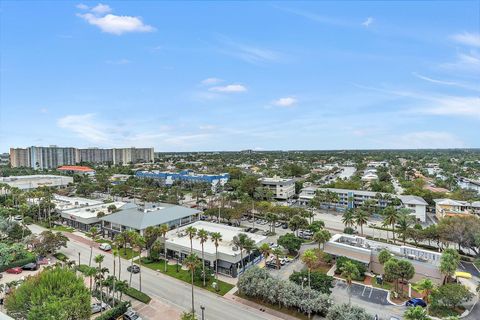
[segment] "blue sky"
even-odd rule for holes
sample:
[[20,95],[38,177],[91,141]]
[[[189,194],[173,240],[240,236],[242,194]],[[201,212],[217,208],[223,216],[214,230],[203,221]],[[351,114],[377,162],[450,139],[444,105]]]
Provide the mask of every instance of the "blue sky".
[[159,151],[231,150],[346,149],[480,147],[480,1],[375,2],[192,2],[138,1],[132,2],[2,1],[0,15],[1,70],[0,95],[0,151],[7,151],[10,146],[51,145],[90,147],[152,146]]

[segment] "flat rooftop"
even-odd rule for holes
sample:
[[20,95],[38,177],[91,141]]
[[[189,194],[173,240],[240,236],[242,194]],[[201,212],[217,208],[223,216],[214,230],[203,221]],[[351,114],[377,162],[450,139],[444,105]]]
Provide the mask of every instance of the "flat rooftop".
[[98,204],[81,207],[71,209],[63,210],[62,213],[67,215],[74,216],[80,218],[88,219],[97,217],[98,212],[102,212],[106,214],[104,215],[109,215],[108,208],[111,205],[115,205],[117,209],[121,209],[126,203],[116,201],[118,202],[104,203]]
[[374,254],[378,254],[381,250],[386,249],[396,257],[409,259],[417,262],[438,265],[440,261],[441,254],[437,252],[402,245],[400,246],[366,239],[366,238],[353,235],[343,234],[334,234],[329,242],[339,245],[352,247],[356,249],[367,250]]
[[54,198],[52,202],[56,204],[56,209],[61,211],[75,208],[84,207],[88,206],[93,205],[103,204],[103,201],[89,199],[85,198],[77,197],[71,197],[63,196],[56,194],[54,194]]
[[69,183],[73,183],[73,177],[54,175],[28,175],[26,176],[18,176],[0,177],[0,182],[5,183],[13,187],[16,187],[20,189],[29,189],[36,188],[42,186],[53,186],[66,185]]
[[[249,238],[253,239],[257,245],[268,238],[264,236],[245,232],[240,228],[220,224],[201,221],[197,221],[197,222],[172,230],[167,233],[167,244],[169,243],[179,245],[186,248],[190,248],[190,240],[184,229],[193,226],[198,230],[203,229],[209,233],[218,232],[222,234],[222,240],[219,244],[218,251],[228,255],[234,255],[239,254],[240,250],[233,250],[233,237],[241,233],[247,234]],[[214,243],[210,239],[204,243],[204,253],[215,254],[215,247]],[[199,240],[195,237],[193,240],[193,248],[197,251],[201,251],[201,245]]]

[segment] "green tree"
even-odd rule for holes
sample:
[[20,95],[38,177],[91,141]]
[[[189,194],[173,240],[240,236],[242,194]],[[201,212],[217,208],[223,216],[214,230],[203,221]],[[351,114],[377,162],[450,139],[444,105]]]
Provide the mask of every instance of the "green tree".
[[354,277],[355,278],[359,277],[359,271],[357,267],[353,262],[347,261],[343,266],[343,268],[339,271],[341,272],[341,276],[345,278],[347,283],[349,295],[349,306],[351,303],[351,288]]
[[194,275],[195,271],[198,266],[199,262],[197,255],[192,253],[185,258],[184,262],[187,267],[190,271],[191,275],[191,293],[192,309],[192,313],[195,314],[194,299]]
[[388,281],[394,281],[395,285],[395,291],[398,292],[398,281],[400,277],[400,272],[399,267],[398,260],[394,258],[390,258],[389,260],[385,262],[384,267],[384,272],[385,276]]
[[384,265],[392,256],[392,254],[386,249],[382,249],[379,254],[378,258],[381,265]]
[[[215,270],[216,282],[218,283],[218,249],[219,245],[222,240],[222,234],[219,232],[213,232],[210,234],[211,240],[215,246],[215,253],[216,257],[215,266]],[[218,284],[216,290],[217,289],[218,291]]]
[[425,309],[420,306],[415,306],[417,307],[412,307],[407,309],[404,313],[404,319],[409,320],[428,320],[429,318]]
[[314,266],[318,259],[316,254],[315,253],[312,249],[309,249],[304,252],[301,257],[302,262],[307,266],[308,274],[308,284],[310,289],[311,287],[311,278],[310,273],[311,275],[311,270]]
[[429,298],[431,293],[435,287],[434,284],[431,279],[427,278],[424,278],[418,282],[416,287],[418,288],[418,289],[423,295],[424,300],[428,303],[429,303]]
[[76,275],[72,269],[56,267],[52,269],[47,269],[34,276],[27,277],[23,284],[6,297],[5,304],[6,309],[9,315],[16,319],[46,319],[45,316],[48,315],[48,319],[58,319],[62,320],[79,319],[88,319],[90,316],[90,294],[88,289],[86,288],[82,277]]
[[201,246],[202,262],[202,272],[203,284],[204,288],[206,286],[205,277],[205,269],[204,250],[204,244],[208,239],[208,235],[209,235],[207,231],[203,229],[199,229],[197,233],[197,237],[200,241]]
[[186,228],[185,231],[188,236],[190,240],[191,249],[190,252],[193,253],[193,240],[196,235],[197,231],[196,227],[190,226]]
[[434,290],[431,296],[432,298],[432,305],[436,305],[445,306],[450,308],[455,309],[463,303],[467,302],[473,298],[473,294],[464,285],[455,283],[451,283],[440,286],[438,289]]
[[363,226],[368,223],[368,220],[370,216],[369,212],[367,210],[360,208],[361,209],[357,209],[355,212],[354,220],[357,225],[360,226],[361,232],[362,237],[363,235]]
[[450,248],[446,248],[443,252],[441,256],[440,263],[440,270],[445,276],[444,282],[448,282],[448,281],[455,273],[459,265],[460,261],[460,257],[459,253],[455,250]]
[[343,214],[342,219],[343,224],[347,227],[353,227],[355,223],[355,212],[353,208],[347,208]]
[[415,274],[415,270],[413,265],[410,261],[404,260],[399,260],[398,263],[398,275],[401,280],[401,291],[403,295],[403,289],[404,289],[403,285],[406,279],[407,281],[411,279],[412,279]]
[[280,255],[284,254],[283,250],[278,247],[276,248],[274,248],[274,250],[272,252],[273,255],[275,256],[276,260],[277,269],[280,269]]
[[90,252],[89,263],[89,267],[91,267],[92,258],[93,254],[93,246],[99,234],[99,229],[98,231],[97,227],[94,227],[90,228],[89,234],[92,240],[90,243]]
[[283,235],[278,238],[277,243],[286,249],[291,253],[296,252],[299,250],[303,241],[292,233],[288,233],[284,235]]
[[166,237],[168,230],[169,232],[169,227],[167,224],[163,224],[159,227],[159,231],[162,236],[163,240],[164,256],[164,272],[167,272],[167,262],[168,264],[167,255],[166,242],[167,238]]
[[328,230],[324,229],[317,231],[313,236],[313,241],[317,243],[319,247],[319,251],[322,248],[324,248],[324,244],[330,240],[331,236],[330,232]]
[[[392,225],[393,241],[395,244],[395,226],[399,219],[399,214],[397,210],[392,206],[387,206],[383,211],[384,220],[383,221],[385,225]],[[388,234],[387,237],[388,239]]]
[[291,230],[296,232],[297,236],[298,234],[298,230],[300,229],[304,229],[308,227],[308,220],[303,217],[299,215],[294,215],[289,221],[289,226]]
[[241,267],[244,272],[244,265],[243,252],[249,238],[245,233],[240,233],[232,238],[232,243],[240,249],[241,261]]

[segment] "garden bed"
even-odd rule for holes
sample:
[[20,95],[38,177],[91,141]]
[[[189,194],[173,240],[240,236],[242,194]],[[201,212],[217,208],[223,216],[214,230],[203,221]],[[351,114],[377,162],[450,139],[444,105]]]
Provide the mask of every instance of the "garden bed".
[[[190,272],[186,270],[182,270],[181,265],[178,266],[178,273],[176,265],[169,265],[167,262],[167,273],[164,272],[165,268],[165,264],[164,260],[149,262],[147,259],[143,258],[142,259],[141,265],[153,270],[163,273],[175,278],[183,281],[187,283],[191,283],[191,276]],[[212,287],[212,283],[216,281],[212,275],[209,280],[210,281],[206,281],[206,287],[203,286],[203,280],[198,278],[194,280],[194,285],[212,292],[223,296],[232,289],[234,285],[218,280],[217,284],[218,288],[218,291]]]
[[307,315],[302,313],[297,310],[288,308],[284,308],[277,306],[279,305],[269,303],[257,298],[251,297],[249,297],[238,292],[236,292],[235,295],[241,298],[257,304],[268,308],[285,314],[299,319],[303,319],[304,320],[309,319]]

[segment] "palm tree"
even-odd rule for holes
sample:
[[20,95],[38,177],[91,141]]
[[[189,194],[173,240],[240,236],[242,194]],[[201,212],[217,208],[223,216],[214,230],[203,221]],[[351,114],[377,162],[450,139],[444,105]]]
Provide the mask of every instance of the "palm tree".
[[251,261],[251,254],[256,248],[255,242],[253,239],[247,238],[245,242],[244,248],[246,251],[248,255],[248,263],[252,262]]
[[361,208],[357,210],[356,209],[354,219],[356,224],[360,226],[361,230],[361,234],[363,237],[363,225],[367,224],[368,223],[369,213],[365,210]]
[[322,248],[324,248],[324,244],[331,239],[331,235],[329,231],[325,229],[321,229],[314,234],[313,237],[314,242],[318,243],[319,249],[320,250],[322,244]]
[[167,240],[166,235],[169,230],[169,226],[166,224],[162,224],[159,228],[159,230],[163,238],[164,242],[164,262],[165,260],[164,269],[165,274],[167,271],[167,257],[166,240]]
[[[102,270],[102,266],[101,268],[102,263],[104,260],[105,256],[100,254],[97,254],[94,259],[96,264],[98,264],[98,269],[96,270]],[[100,301],[104,301],[102,299],[102,280],[101,277],[99,282],[100,286]]]
[[399,216],[398,212],[395,208],[391,206],[387,206],[384,210],[383,212],[384,216],[384,220],[383,221],[385,225],[390,225],[392,226],[393,240],[395,244],[395,225],[397,222],[399,218]]
[[[139,268],[139,291],[142,291],[142,275],[141,268],[142,262],[141,258],[142,250],[145,246],[145,241],[144,237],[139,234],[138,234],[133,238],[132,245],[132,252],[134,247],[138,249],[139,259],[139,264],[138,262]],[[133,253],[132,255],[132,263],[133,261]]]
[[273,256],[274,255],[275,255],[276,261],[277,269],[280,269],[280,255],[282,255],[284,253],[283,250],[278,247],[276,248],[272,251]]
[[[303,254],[301,258],[307,267],[308,271],[308,284],[310,289],[311,289],[311,270],[315,264],[317,260],[317,256],[314,251],[310,249],[311,250],[306,250]],[[309,300],[310,298],[310,291],[309,292]],[[310,311],[309,313],[309,318],[310,316]]]
[[[116,255],[118,255],[118,280],[121,281],[121,261],[120,246],[124,241],[122,234],[120,233],[115,236],[114,239],[113,243],[114,247],[113,253],[114,257],[114,262],[115,260]],[[115,274],[115,269],[114,271],[114,276]]]
[[357,267],[354,263],[350,261],[346,261],[341,271],[341,276],[345,278],[348,286],[349,296],[349,304],[351,304],[351,286],[354,278],[357,278],[359,275],[359,271]]
[[95,275],[97,272],[97,270],[96,269],[92,267],[87,267],[89,268],[85,270],[85,276],[89,277],[90,291],[91,293],[92,291],[92,280]]
[[243,251],[244,248],[248,237],[247,235],[243,233],[239,233],[238,235],[233,237],[232,243],[240,249],[241,261],[241,266],[243,272],[244,270]]
[[355,212],[353,208],[347,208],[343,214],[342,219],[343,224],[347,227],[348,227],[352,228],[355,223]]
[[193,253],[192,253],[186,257],[184,261],[184,262],[191,273],[191,289],[192,307],[192,311],[193,315],[195,313],[194,302],[194,276],[195,270],[198,265],[199,260],[198,259],[197,255]]
[[405,245],[406,243],[407,234],[410,227],[413,223],[414,222],[414,218],[413,217],[408,210],[404,210],[402,209],[398,217],[397,227],[398,231],[402,237],[403,244]]
[[423,295],[424,300],[428,303],[427,304],[428,306],[429,298],[429,297],[431,293],[434,288],[434,285],[431,279],[425,278],[423,279],[417,283],[417,288],[420,290]]
[[268,243],[263,243],[259,248],[260,253],[261,253],[265,260],[266,261],[268,257],[269,257],[272,252],[272,250],[269,245]]
[[188,236],[189,236],[191,247],[191,253],[193,253],[193,239],[195,236],[197,232],[197,229],[195,227],[191,226],[190,226],[185,229],[185,230]]
[[[135,244],[136,240],[136,239],[139,235],[138,233],[132,230],[128,230],[130,231],[127,231],[129,242],[132,248],[131,259],[131,265],[130,267],[132,271],[133,271],[133,263],[134,253],[133,248]],[[129,282],[129,286],[131,286],[133,272],[131,272],[130,273]]]
[[[214,244],[216,249],[216,257],[215,268],[216,282],[218,283],[218,250],[219,244],[222,240],[222,234],[218,232],[214,232],[210,234],[211,240]],[[218,284],[217,286],[218,289]]]
[[122,300],[123,294],[129,286],[126,280],[120,281],[121,280],[117,281],[116,282],[117,291],[119,292],[119,300]]
[[90,230],[90,236],[92,239],[92,241],[90,243],[90,254],[89,263],[89,267],[91,267],[91,264],[93,252],[93,242],[94,244],[99,234],[99,232],[97,228],[96,227],[92,227]]
[[205,269],[204,250],[204,244],[208,239],[208,235],[209,235],[207,231],[203,229],[199,229],[197,233],[197,237],[200,241],[201,246],[202,262],[203,283],[204,288],[206,286],[205,277]]

